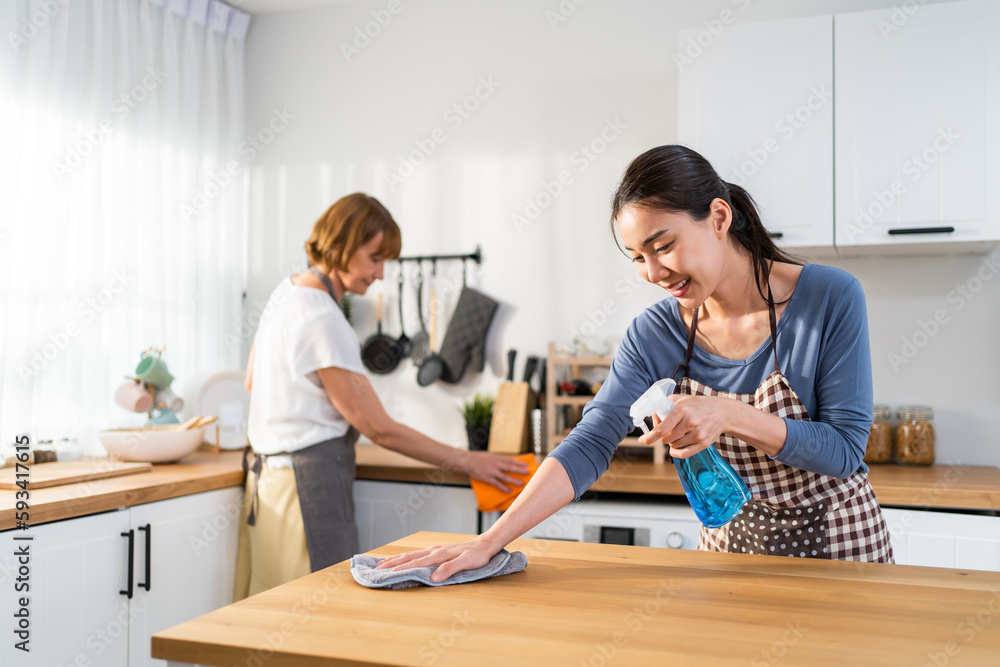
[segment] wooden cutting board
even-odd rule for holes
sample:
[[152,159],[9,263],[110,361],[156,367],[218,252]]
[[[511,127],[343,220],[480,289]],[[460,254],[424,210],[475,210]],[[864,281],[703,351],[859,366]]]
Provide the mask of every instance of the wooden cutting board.
[[499,385],[496,401],[494,405],[489,438],[488,451],[499,454],[519,454],[531,451],[530,442],[530,410],[534,405],[534,394],[526,382],[517,383],[509,382]]
[[[90,459],[86,460],[35,464],[30,465],[29,477],[20,477],[29,481],[28,490],[36,489],[151,471],[153,467],[151,463],[114,461],[107,459]],[[0,469],[0,490],[14,490],[19,488],[16,484],[19,479],[16,475],[17,467]],[[21,468],[22,475],[25,469]]]

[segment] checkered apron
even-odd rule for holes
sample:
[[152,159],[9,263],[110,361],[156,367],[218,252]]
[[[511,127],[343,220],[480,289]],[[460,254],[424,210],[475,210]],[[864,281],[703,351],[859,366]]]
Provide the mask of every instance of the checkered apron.
[[[856,471],[846,480],[794,468],[769,458],[766,454],[732,435],[722,434],[714,446],[746,483],[753,497],[732,522],[717,529],[701,528],[698,549],[705,550],[893,563],[889,534],[876,497],[865,473]],[[690,332],[683,376],[678,383],[675,394],[721,396],[742,401],[768,413],[789,419],[810,420],[807,410],[779,370],[776,353],[776,321],[773,303],[769,303],[772,346],[776,370],[751,394],[740,394],[715,390],[690,378],[688,372],[694,344],[698,316],[695,312]]]

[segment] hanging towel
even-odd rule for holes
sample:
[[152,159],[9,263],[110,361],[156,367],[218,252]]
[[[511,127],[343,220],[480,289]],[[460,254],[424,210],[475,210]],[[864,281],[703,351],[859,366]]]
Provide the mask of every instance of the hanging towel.
[[471,479],[471,485],[478,501],[478,509],[483,512],[504,511],[510,507],[516,497],[520,494],[539,466],[533,454],[524,454],[511,458],[528,463],[528,470],[527,474],[506,473],[524,482],[522,486],[515,487],[509,492],[504,492],[489,484],[475,479]]
[[384,569],[374,569],[385,558],[362,554],[355,555],[351,560],[351,574],[358,583],[369,588],[401,589],[423,585],[432,586],[441,586],[465,583],[522,571],[527,566],[527,557],[521,552],[509,552],[504,548],[492,558],[484,567],[458,572],[441,582],[432,582],[430,576],[439,566],[410,568],[400,570]]

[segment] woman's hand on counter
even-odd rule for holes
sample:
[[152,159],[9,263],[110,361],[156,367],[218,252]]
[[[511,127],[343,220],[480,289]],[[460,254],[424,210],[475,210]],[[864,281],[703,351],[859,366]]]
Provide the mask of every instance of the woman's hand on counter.
[[481,538],[451,545],[441,545],[397,555],[383,560],[377,565],[375,569],[407,569],[411,568],[439,566],[431,575],[432,582],[441,582],[458,572],[482,567],[489,563],[490,559],[501,550]]
[[505,493],[509,493],[512,487],[519,487],[523,485],[522,481],[508,473],[527,475],[528,467],[526,463],[510,457],[483,452],[462,452],[462,457],[468,457],[464,462],[464,472],[473,478],[491,485]]

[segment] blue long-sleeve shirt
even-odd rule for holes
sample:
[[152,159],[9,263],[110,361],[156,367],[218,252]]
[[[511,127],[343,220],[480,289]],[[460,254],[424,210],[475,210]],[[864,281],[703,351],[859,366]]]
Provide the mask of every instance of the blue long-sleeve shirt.
[[[872,418],[873,393],[869,338],[864,293],[857,279],[838,268],[809,264],[804,266],[792,296],[777,324],[777,356],[781,371],[808,411],[810,421],[786,419],[787,435],[783,448],[774,459],[799,469],[845,479],[857,470],[868,472],[863,460]],[[633,427],[629,414],[630,405],[655,381],[669,377],[684,360],[688,335],[675,299],[669,297],[648,308],[632,322],[612,362],[609,376],[593,401],[586,404],[581,421],[550,455],[563,463],[579,498],[608,468],[615,448]],[[690,365],[690,377],[717,390],[744,394],[751,393],[775,370],[769,337],[748,359],[734,360],[710,354],[696,345]]]

